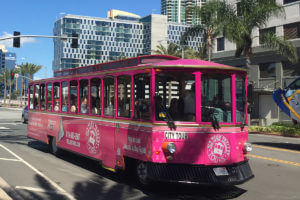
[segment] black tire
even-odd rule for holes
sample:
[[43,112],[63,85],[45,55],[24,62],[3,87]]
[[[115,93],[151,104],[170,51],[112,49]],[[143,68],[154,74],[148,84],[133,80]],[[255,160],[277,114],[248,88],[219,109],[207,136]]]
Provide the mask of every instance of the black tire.
[[136,178],[139,184],[141,184],[141,186],[146,187],[150,186],[151,184],[151,180],[149,179],[148,170],[148,164],[145,162],[141,161],[137,161],[136,166]]
[[293,119],[292,120],[292,121],[294,125],[298,124],[297,120]]
[[59,153],[59,149],[56,142],[56,137],[50,137],[49,141],[50,139],[49,145],[49,149],[52,154],[57,156]]

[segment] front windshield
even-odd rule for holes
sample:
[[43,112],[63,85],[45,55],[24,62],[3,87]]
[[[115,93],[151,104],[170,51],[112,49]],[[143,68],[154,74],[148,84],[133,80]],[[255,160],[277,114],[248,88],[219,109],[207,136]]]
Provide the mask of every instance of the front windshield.
[[232,122],[232,98],[231,96],[232,92],[231,87],[232,89],[231,82],[231,75],[221,74],[202,74],[201,81],[201,104],[202,102],[201,117],[203,122],[210,122],[212,119],[212,115],[220,122]]
[[182,72],[171,72],[166,72],[158,73],[156,77],[155,89],[156,113],[156,120],[185,121],[189,121],[193,122],[196,121],[196,117],[195,88],[195,77],[192,73]]

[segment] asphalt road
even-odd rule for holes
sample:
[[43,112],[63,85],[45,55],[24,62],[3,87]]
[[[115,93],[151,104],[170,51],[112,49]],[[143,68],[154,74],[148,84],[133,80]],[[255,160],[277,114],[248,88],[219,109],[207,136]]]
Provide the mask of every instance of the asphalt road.
[[[45,199],[49,200],[66,199],[126,199],[131,200],[140,199],[144,200],[153,199],[195,199],[206,200],[210,199],[217,200],[221,199],[274,200],[300,200],[300,139],[273,136],[257,135],[249,135],[249,139],[253,146],[253,150],[249,157],[250,159],[250,164],[255,175],[255,178],[244,184],[233,187],[224,188],[216,187],[206,187],[194,185],[168,184],[159,183],[148,189],[142,189],[133,179],[130,175],[118,175],[101,168],[97,162],[64,151],[58,158],[48,152],[48,148],[45,144],[26,138],[26,125],[19,122],[21,118],[21,110],[9,110],[0,107],[0,187],[4,185],[5,191],[14,199]],[[6,183],[11,186],[7,187]]]

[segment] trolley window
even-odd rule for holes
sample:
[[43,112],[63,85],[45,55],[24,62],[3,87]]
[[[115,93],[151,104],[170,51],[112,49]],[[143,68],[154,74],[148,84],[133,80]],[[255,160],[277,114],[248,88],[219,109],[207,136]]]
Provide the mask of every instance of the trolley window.
[[184,72],[172,72],[168,71],[157,74],[156,79],[155,90],[155,94],[156,120],[182,121],[195,121],[196,117],[195,114],[195,77],[193,74]]
[[88,91],[89,83],[87,79],[83,79],[85,80],[80,80],[80,113],[87,114],[89,113],[88,97],[89,89]]
[[30,104],[29,108],[32,109],[34,108],[33,100],[34,102],[33,97],[33,85],[30,85],[29,88],[29,106]]
[[118,117],[121,117],[130,118],[131,112],[130,113],[131,107],[131,77],[129,76],[121,76],[117,78],[118,84],[118,95],[117,99]]
[[60,84],[59,82],[55,82],[54,85],[53,92],[54,106],[54,110],[55,112],[59,112],[60,110]]
[[68,87],[69,83],[67,82],[62,82],[61,90],[62,94],[62,106],[61,111],[64,112],[68,112]]
[[218,122],[232,122],[232,96],[231,75],[221,74],[202,74],[201,83],[201,93],[202,113],[201,117],[203,122],[209,122],[213,120],[218,120]]
[[134,107],[135,105],[134,112],[134,118],[138,119],[149,120],[150,120],[151,116],[151,112],[150,89],[150,74],[138,74],[134,76]]
[[52,83],[48,83],[47,86],[47,109],[48,111],[52,111]]
[[103,90],[104,99],[103,104],[104,102],[104,115],[110,116],[114,116],[114,103],[115,91],[114,82],[114,78],[106,78],[103,80],[104,92]]
[[91,114],[96,115],[101,115],[101,79],[97,78],[93,78],[95,79],[91,79],[91,92],[90,96],[91,102]]
[[70,82],[70,112],[77,113],[78,109],[78,81],[76,80],[74,80]]
[[41,84],[40,89],[40,100],[41,110],[44,111],[45,109],[45,84]]
[[36,85],[35,86],[34,94],[35,92],[34,99],[34,109],[39,109],[39,91],[40,93],[39,89],[39,85],[38,84]]

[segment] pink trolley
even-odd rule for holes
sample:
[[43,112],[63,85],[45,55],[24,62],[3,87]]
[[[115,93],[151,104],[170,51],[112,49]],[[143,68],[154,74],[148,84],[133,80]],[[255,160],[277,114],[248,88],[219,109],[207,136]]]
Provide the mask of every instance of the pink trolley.
[[54,72],[54,78],[30,82],[28,91],[29,95],[29,104],[28,137],[47,143],[52,153],[57,154],[59,150],[67,150],[100,161],[103,167],[112,171],[121,170],[134,167],[139,183],[146,184],[155,181],[178,182],[214,185],[233,185],[240,184],[254,177],[248,162],[247,153],[252,150],[248,140],[247,113],[247,78],[245,70],[238,68],[201,60],[187,59],[181,59],[171,56],[151,55]]

